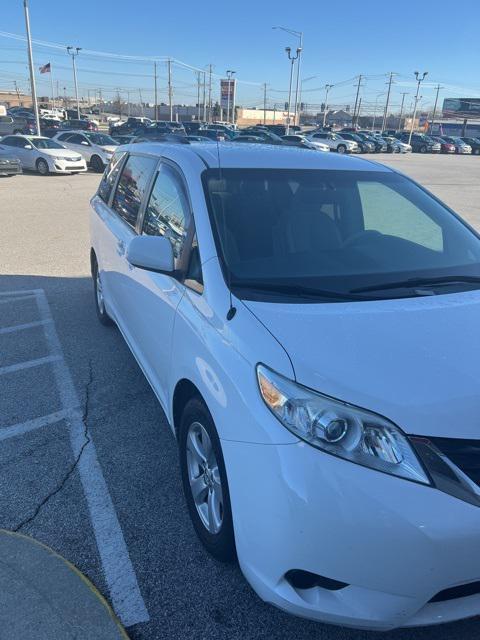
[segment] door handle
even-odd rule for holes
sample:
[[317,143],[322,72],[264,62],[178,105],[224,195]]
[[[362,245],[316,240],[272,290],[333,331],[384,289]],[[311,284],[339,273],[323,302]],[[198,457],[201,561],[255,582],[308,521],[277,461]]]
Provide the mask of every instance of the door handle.
[[126,246],[125,244],[122,240],[118,240],[117,245],[117,253],[120,257],[121,256],[125,255],[126,250]]

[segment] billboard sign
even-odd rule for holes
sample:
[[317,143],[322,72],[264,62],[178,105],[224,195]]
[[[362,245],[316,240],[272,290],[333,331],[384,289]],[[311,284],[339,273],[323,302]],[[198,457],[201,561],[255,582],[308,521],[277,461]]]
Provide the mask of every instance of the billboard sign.
[[221,79],[220,84],[221,104],[221,108],[225,110],[232,107],[235,103],[236,85],[236,79]]
[[480,118],[480,98],[445,98],[443,104],[443,114],[446,116],[460,116]]

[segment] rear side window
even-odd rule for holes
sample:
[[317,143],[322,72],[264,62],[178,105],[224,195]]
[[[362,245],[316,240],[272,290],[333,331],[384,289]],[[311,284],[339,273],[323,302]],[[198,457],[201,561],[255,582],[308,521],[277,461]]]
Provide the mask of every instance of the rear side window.
[[179,259],[183,249],[190,219],[190,208],[182,179],[173,168],[165,164],[158,174],[145,212],[143,232],[148,235],[161,235],[167,237],[172,245],[175,259]]
[[113,200],[112,207],[130,226],[135,227],[139,210],[151,177],[157,163],[157,159],[153,157],[131,155],[124,164]]
[[115,153],[112,158],[104,173],[98,189],[97,195],[105,202],[108,203],[113,186],[114,185],[121,166],[121,162],[125,156],[125,152],[118,153]]

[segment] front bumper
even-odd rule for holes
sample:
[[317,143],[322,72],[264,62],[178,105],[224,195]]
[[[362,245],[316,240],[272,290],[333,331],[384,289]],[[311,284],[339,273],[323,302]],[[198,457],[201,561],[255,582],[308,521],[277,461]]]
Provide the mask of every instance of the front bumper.
[[0,176],[8,176],[20,174],[22,173],[22,168],[20,163],[14,162],[10,162],[5,164],[0,163]]
[[[480,535],[480,509],[429,487],[386,475],[325,454],[304,443],[274,446],[221,441],[228,475],[238,556],[243,573],[261,598],[288,612],[308,618],[351,627],[384,630],[397,627],[436,624],[480,614],[480,594],[441,602],[429,602],[435,595],[446,589],[480,580],[480,557],[478,550]],[[288,571],[297,569],[310,572],[349,585],[334,591],[317,586],[307,589],[295,588],[285,577]]]
[[50,172],[51,171],[55,173],[87,172],[87,166],[85,161],[82,157],[82,160],[77,162],[58,160],[53,160],[49,161]]

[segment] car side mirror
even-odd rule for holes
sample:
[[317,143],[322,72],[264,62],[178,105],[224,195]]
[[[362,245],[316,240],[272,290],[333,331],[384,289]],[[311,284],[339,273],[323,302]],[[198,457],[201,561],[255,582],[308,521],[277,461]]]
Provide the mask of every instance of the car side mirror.
[[85,146],[90,146],[88,142],[84,140],[83,141],[82,139],[81,144]]
[[25,149],[30,150],[33,148],[32,145],[28,144],[25,144],[24,147]]
[[174,256],[171,242],[166,238],[162,236],[149,236],[143,235],[135,237],[129,244],[127,251],[127,260],[133,266],[153,272],[171,274],[174,272]]

